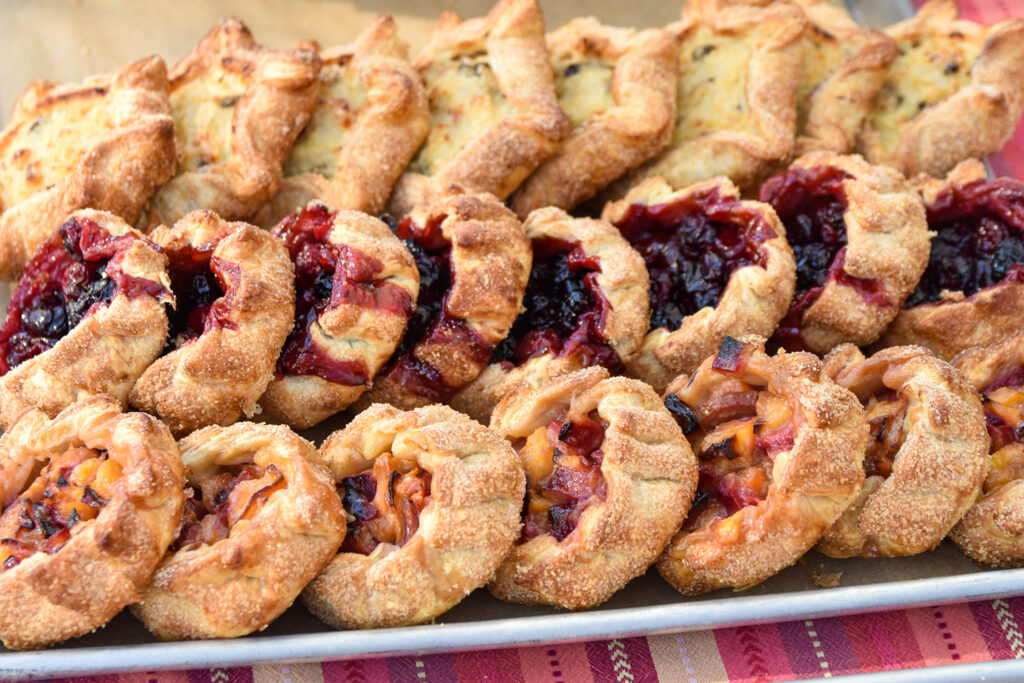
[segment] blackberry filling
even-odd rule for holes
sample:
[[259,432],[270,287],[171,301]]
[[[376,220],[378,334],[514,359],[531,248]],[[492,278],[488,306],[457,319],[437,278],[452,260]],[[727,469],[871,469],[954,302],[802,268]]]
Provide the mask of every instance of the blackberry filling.
[[403,546],[419,529],[419,516],[431,497],[431,474],[417,467],[407,468],[386,453],[376,459],[371,471],[345,478],[342,483],[342,501],[348,517],[347,532],[340,551],[368,555],[381,543]]
[[171,283],[177,304],[176,308],[170,316],[170,331],[165,353],[178,348],[202,335],[206,330],[224,326],[233,327],[227,317],[230,311],[229,302],[225,299],[224,275],[231,274],[237,279],[238,268],[233,264],[212,258],[213,246],[198,248],[189,245],[179,249],[167,250]]
[[1024,183],[1003,177],[993,181],[980,181],[948,188],[939,194],[933,203],[926,207],[929,229],[938,234],[932,239],[928,266],[916,289],[907,300],[906,307],[942,301],[944,291],[962,292],[966,297],[1004,281],[1024,282]]

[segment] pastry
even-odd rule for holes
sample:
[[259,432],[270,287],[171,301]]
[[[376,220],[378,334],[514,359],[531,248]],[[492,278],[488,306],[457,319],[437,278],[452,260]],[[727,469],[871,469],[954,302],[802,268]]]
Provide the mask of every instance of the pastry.
[[446,11],[437,23],[426,47],[413,64],[423,77],[430,106],[430,132],[405,173],[399,179],[389,203],[389,213],[404,218],[413,208],[428,205],[453,182],[472,192],[489,192],[504,201],[542,161],[554,154],[571,126],[558,105],[548,53],[544,40],[544,20],[537,0],[498,0],[486,17],[466,20]]
[[131,405],[160,417],[177,436],[213,424],[227,425],[258,411],[257,401],[273,377],[275,362],[292,325],[294,308],[294,269],[285,246],[270,233],[241,222],[228,223],[209,211],[193,211],[169,228],[163,225],[150,236],[168,255],[172,290],[178,303],[171,319],[165,354],[148,367],[128,394]]
[[397,24],[389,14],[373,20],[353,44],[321,51],[322,66],[316,104],[312,116],[283,165],[283,178],[276,195],[259,213],[254,222],[269,229],[293,211],[315,198],[340,209],[353,209],[376,215],[382,211],[395,182],[427,135],[429,127],[429,109],[420,76],[409,63],[407,46],[397,37]]
[[379,401],[407,409],[448,400],[460,389],[474,380],[490,361],[496,345],[506,337],[519,313],[531,267],[531,245],[517,218],[492,195],[467,193],[454,189],[428,207],[416,211],[397,226],[397,231],[414,257],[421,280],[416,309],[398,349],[356,405],[359,409]]
[[857,397],[822,375],[822,363],[810,353],[796,352],[768,356],[763,352],[764,339],[753,337],[738,340],[727,337],[716,355],[705,360],[692,376],[679,376],[669,387],[664,401],[687,435],[701,464],[698,491],[687,519],[658,562],[659,571],[678,591],[691,596],[724,587],[744,588],[757,584],[797,561],[828,530],[855,499],[864,481],[862,462],[868,438],[867,423]]
[[870,433],[863,463],[866,479],[858,497],[818,543],[817,550],[833,557],[889,557],[921,553],[937,546],[977,498],[984,476],[988,440],[981,403],[976,391],[956,370],[921,347],[891,347],[866,358],[855,346],[847,344],[837,347],[823,361],[825,375],[857,395],[865,409]]
[[0,638],[8,649],[35,649],[86,634],[104,625],[126,605],[137,600],[175,534],[182,515],[184,472],[173,438],[163,423],[143,413],[122,413],[116,399],[98,395],[72,405],[50,420],[39,410],[29,410],[0,437],[0,482],[3,488],[3,512],[0,516]]
[[523,219],[534,209],[551,206],[568,210],[588,199],[625,173],[632,170],[664,148],[671,138],[676,116],[676,88],[678,81],[678,43],[674,35],[659,28],[640,31],[603,26],[595,17],[575,19],[547,36],[559,105],[568,116],[572,129],[557,153],[538,167],[509,200],[510,207]]
[[649,179],[631,190],[623,200],[605,206],[604,218],[614,224],[645,259],[651,282],[650,294],[651,318],[650,330],[636,356],[625,362],[629,373],[644,380],[660,391],[680,372],[692,372],[708,356],[714,353],[726,336],[748,334],[770,335],[792,299],[795,276],[793,255],[786,241],[786,230],[770,205],[741,199],[738,188],[726,178],[715,178],[675,192],[662,179]]
[[685,517],[697,482],[696,460],[679,428],[652,389],[637,380],[620,377],[610,378],[606,369],[597,367],[566,375],[537,388],[522,386],[503,398],[493,413],[491,428],[516,445],[526,473],[527,489],[522,536],[488,583],[488,589],[501,600],[533,604],[548,604],[570,609],[582,609],[600,604],[653,564]]
[[822,355],[843,342],[865,345],[876,340],[895,316],[925,270],[929,252],[929,234],[920,197],[899,174],[888,168],[869,164],[858,156],[816,152],[801,157],[787,171],[766,181],[759,192],[761,201],[772,204],[786,228],[787,238],[796,258],[796,291],[794,300],[773,337],[773,344],[788,350],[809,350]]
[[113,214],[85,209],[77,211],[46,241],[28,263],[10,301],[0,337],[0,427],[8,427],[25,410],[34,406],[51,417],[76,401],[90,395],[109,394],[125,405],[133,383],[160,354],[169,328],[165,306],[174,302],[166,269],[167,260],[158,247]]
[[424,623],[441,615],[490,578],[518,535],[525,476],[512,448],[493,432],[446,406],[436,405],[405,412],[388,405],[375,405],[356,416],[346,428],[331,435],[320,449],[338,484],[348,519],[347,535],[339,553],[302,593],[303,602],[315,616],[335,628],[371,628]]
[[232,18],[223,20],[206,35],[192,52],[170,70],[171,103],[179,155],[176,175],[155,194],[140,224],[149,229],[161,224],[170,226],[194,209],[209,209],[227,220],[247,220],[275,195],[281,178],[282,165],[298,135],[308,121],[316,101],[320,58],[311,50],[276,52],[258,44],[242,21]]
[[1024,110],[1024,93],[1019,85],[1024,79],[1024,18],[1014,18],[986,27],[961,19],[956,0],[930,0],[911,18],[890,27],[885,32],[895,40],[901,53],[891,65],[872,117],[865,124],[858,147],[871,162],[889,164],[908,176],[920,173],[943,176],[964,159],[984,156],[998,151],[1011,136]]
[[109,211],[133,224],[153,192],[173,175],[175,166],[174,126],[170,113],[166,67],[160,57],[149,57],[105,75],[92,77],[79,84],[34,83],[17,99],[9,123],[0,136],[0,279],[14,281],[37,250],[74,210],[86,208]]
[[286,423],[297,429],[310,427],[349,405],[364,392],[375,374],[392,354],[403,335],[417,297],[419,276],[411,254],[384,222],[357,211],[333,211],[323,203],[313,202],[283,220],[272,232],[285,243],[295,267],[295,322],[277,360],[275,375],[260,400],[262,418]]
[[551,207],[533,211],[522,226],[533,244],[533,265],[523,301],[524,310],[518,315],[508,336],[497,346],[490,363],[480,375],[451,399],[451,406],[486,424],[494,407],[500,398],[522,381],[538,387],[555,377],[596,364],[620,373],[624,360],[636,352],[649,324],[648,291],[649,281],[643,260],[614,227],[603,221],[583,218],[575,219],[559,209]]

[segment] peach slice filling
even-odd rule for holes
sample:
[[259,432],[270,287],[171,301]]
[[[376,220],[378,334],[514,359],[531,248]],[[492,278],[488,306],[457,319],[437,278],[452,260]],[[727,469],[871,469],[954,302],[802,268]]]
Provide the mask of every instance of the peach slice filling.
[[400,547],[409,541],[419,528],[419,516],[430,500],[431,490],[431,473],[393,457],[389,452],[375,458],[372,470],[346,478],[342,481],[342,498],[348,520],[347,533],[340,551],[370,555],[378,545],[388,544]]
[[892,474],[895,457],[905,438],[905,423],[906,403],[893,391],[886,391],[870,396],[864,406],[869,427],[869,441],[863,462],[866,477],[879,476],[885,479]]
[[990,440],[990,448],[988,472],[982,490],[987,493],[1002,485],[1024,479],[1024,386],[1000,386],[994,389],[985,389],[984,394],[984,408]]

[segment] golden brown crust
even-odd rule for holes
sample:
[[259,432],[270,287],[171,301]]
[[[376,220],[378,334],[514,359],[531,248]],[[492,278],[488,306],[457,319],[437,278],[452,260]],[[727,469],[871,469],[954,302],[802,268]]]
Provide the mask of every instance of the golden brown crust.
[[985,27],[959,18],[959,8],[955,0],[930,0],[911,18],[885,30],[899,45],[901,53],[891,66],[889,76],[880,95],[874,116],[865,125],[858,147],[872,162],[889,164],[909,176],[921,173],[942,176],[964,159],[984,156],[998,151],[1011,136],[1024,108],[1024,94],[1019,86],[1024,78],[1024,19],[1013,18]]
[[855,346],[845,344],[833,350],[824,360],[824,374],[851,391],[865,404],[875,392],[892,390],[906,406],[899,449],[894,455],[893,470],[890,476],[868,476],[859,496],[815,547],[830,557],[885,557],[918,554],[937,546],[977,498],[984,478],[988,440],[980,399],[976,391],[956,370],[921,347],[891,347],[866,358]]
[[30,411],[0,438],[0,472],[6,492],[16,495],[30,482],[10,476],[16,469],[28,474],[22,464],[33,460],[42,462],[71,448],[83,446],[105,451],[123,470],[114,497],[110,498],[94,520],[76,524],[70,540],[56,554],[36,553],[0,575],[0,637],[8,649],[34,649],[85,634],[105,624],[126,605],[137,600],[176,531],[182,511],[184,471],[173,439],[164,424],[143,413],[122,414],[116,400],[100,395],[79,402],[49,420],[39,411]]
[[72,211],[85,208],[109,211],[134,224],[149,197],[173,175],[175,164],[175,140],[169,100],[166,68],[162,59],[154,56],[133,63],[106,75],[92,77],[79,84],[35,83],[18,99],[7,127],[0,136],[0,279],[15,281],[32,255]]
[[211,259],[225,265],[220,283],[226,294],[220,299],[224,324],[211,326],[198,337],[155,361],[137,381],[128,397],[132,405],[159,416],[177,436],[213,424],[227,425],[258,411],[257,401],[272,378],[276,358],[291,327],[294,310],[294,268],[284,245],[269,233],[245,223],[227,223],[209,211],[195,211],[187,215],[171,228],[162,227],[152,234],[152,239],[166,250],[213,247]]
[[[724,587],[745,588],[762,581],[795,562],[815,544],[854,499],[865,478],[861,463],[868,435],[864,413],[855,396],[821,375],[821,362],[810,353],[781,353],[771,358],[763,352],[764,339],[750,337],[742,340],[747,360],[739,378],[750,384],[785,401],[793,415],[793,446],[774,455],[771,484],[767,498],[756,505],[744,507],[732,515],[694,530],[677,534],[658,562],[659,572],[676,588],[688,596]],[[708,358],[690,379],[683,374],[670,384],[667,393],[675,394],[688,405],[699,405],[702,395],[721,382],[732,381],[732,373],[713,370],[713,358]]]
[[0,379],[0,426],[7,427],[26,409],[34,407],[52,417],[68,406],[88,396],[108,394],[126,406],[130,389],[150,364],[158,357],[166,339],[168,323],[164,305],[173,300],[166,268],[167,260],[155,245],[114,215],[84,208],[70,215],[69,219],[79,218],[93,221],[113,235],[133,234],[138,237],[119,259],[118,267],[126,275],[153,282],[166,288],[166,295],[156,296],[144,291],[129,293],[117,292],[108,305],[99,308],[88,315],[47,351],[18,365]]
[[431,111],[431,131],[407,172],[399,178],[389,204],[389,212],[399,217],[407,214],[415,207],[428,204],[451,183],[458,183],[471,191],[492,193],[504,201],[540,163],[557,151],[559,142],[569,131],[569,121],[558,105],[544,33],[544,19],[537,0],[500,0],[485,17],[464,21],[448,11],[439,18],[428,43],[414,65],[423,76]]
[[292,604],[304,587],[335,554],[345,534],[345,516],[332,479],[313,445],[285,427],[240,422],[229,427],[207,427],[179,441],[182,462],[189,468],[189,485],[198,486],[198,482],[230,466],[254,463],[265,468],[272,466],[284,477],[284,487],[267,495],[254,515],[236,522],[225,539],[168,553],[155,571],[152,581],[132,610],[152,633],[163,640],[238,637],[265,628]]
[[557,153],[538,167],[509,200],[509,206],[523,219],[533,210],[548,206],[569,209],[590,198],[619,177],[652,157],[670,141],[676,117],[676,91],[678,80],[678,38],[669,32],[659,29],[640,31],[603,26],[595,17],[576,19],[548,34],[547,39],[560,105],[569,118],[573,128]]
[[179,156],[178,173],[153,197],[142,223],[146,228],[173,224],[194,209],[208,209],[228,220],[247,220],[276,193],[282,172],[282,164],[301,130],[309,120],[316,98],[320,60],[314,51],[277,52],[259,45],[242,21],[232,18],[223,20],[201,39],[193,51],[170,70],[171,102]]
[[402,546],[383,543],[368,555],[340,552],[302,593],[303,603],[319,618],[335,628],[368,628],[424,623],[442,614],[488,580],[518,536],[525,476],[512,448],[496,434],[444,405],[433,405],[405,413],[386,405],[375,405],[360,414],[344,429],[329,436],[320,451],[337,482],[370,469],[375,458],[388,452],[398,460],[413,464],[431,473],[430,498],[420,514],[418,531]]

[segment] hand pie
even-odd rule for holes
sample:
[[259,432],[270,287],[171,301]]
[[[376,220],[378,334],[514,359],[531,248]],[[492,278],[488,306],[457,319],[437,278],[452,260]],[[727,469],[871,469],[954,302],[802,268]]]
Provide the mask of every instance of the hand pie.
[[788,171],[766,181],[760,191],[760,200],[771,204],[786,227],[786,235],[796,259],[796,291],[794,300],[771,340],[774,345],[789,350],[809,350],[822,355],[843,342],[865,345],[877,340],[924,273],[929,251],[929,235],[920,198],[900,175],[889,168],[870,165],[858,156],[844,156],[818,151],[798,159]]
[[728,337],[716,355],[705,360],[692,376],[680,376],[669,386],[664,404],[676,417],[700,461],[700,477],[694,503],[683,526],[658,562],[659,573],[680,592],[691,596],[724,587],[745,588],[757,584],[799,560],[835,522],[856,497],[865,479],[861,464],[869,434],[864,413],[856,397],[821,374],[821,361],[807,352],[764,354],[763,340],[752,336],[741,341]]
[[134,224],[149,197],[173,175],[175,166],[174,126],[170,113],[166,67],[159,57],[148,57],[106,75],[92,77],[79,84],[34,83],[16,102],[9,123],[0,138],[0,279],[14,281],[39,247],[52,235],[70,213],[85,208],[109,211]]
[[285,246],[270,233],[242,222],[227,223],[209,211],[194,211],[170,228],[162,226],[150,236],[168,255],[172,290],[177,302],[164,355],[147,368],[132,389],[128,398],[133,406],[159,416],[177,436],[213,424],[228,424],[258,411],[257,401],[273,378],[275,361],[293,324],[294,300],[294,269]]
[[315,51],[276,52],[259,45],[241,21],[233,18],[222,21],[201,40],[193,51],[170,70],[171,100],[179,157],[177,173],[154,197],[143,220],[143,226],[172,225],[194,209],[208,209],[228,220],[246,220],[258,211],[277,191],[283,163],[316,103],[317,79],[321,64]]
[[294,602],[302,589],[335,554],[345,534],[345,515],[330,476],[312,444],[284,427],[241,422],[228,427],[207,427],[179,441],[182,462],[189,468],[183,520],[176,538],[132,612],[161,640],[239,637],[265,628]]
[[590,198],[617,178],[651,158],[670,141],[676,117],[676,88],[678,81],[678,42],[670,32],[658,29],[639,31],[604,26],[594,17],[575,19],[547,36],[559,104],[569,118],[572,130],[555,156],[542,163],[509,200],[509,206],[523,219],[533,210],[548,206],[569,209]]
[[361,408],[378,401],[407,409],[432,403],[446,402],[460,389],[474,380],[490,361],[497,344],[507,336],[519,312],[530,272],[531,260],[530,242],[517,218],[491,194],[467,194],[454,189],[433,204],[407,217],[396,229],[413,256],[421,279],[416,307],[398,349],[357,404]]
[[122,414],[116,400],[99,395],[74,404],[50,420],[39,410],[29,410],[0,439],[0,477],[4,508],[0,520],[0,638],[9,649],[36,649],[91,632],[104,625],[127,605],[137,599],[174,536],[182,515],[184,472],[172,435],[159,420],[141,413]]
[[441,615],[487,581],[508,552],[518,533],[525,478],[512,448],[493,432],[442,404],[404,412],[388,405],[375,405],[357,415],[347,427],[331,435],[319,451],[334,474],[349,522],[345,539],[340,551],[302,593],[302,601],[316,617],[336,628],[376,628],[424,623]]
[[956,0],[930,0],[911,18],[888,28],[885,32],[895,40],[901,53],[891,65],[873,114],[864,127],[858,147],[871,162],[889,164],[908,176],[922,173],[941,177],[963,160],[998,152],[1011,136],[1024,110],[1024,93],[1019,85],[1024,79],[1024,19],[1014,18],[986,27],[961,19]]
[[451,406],[482,422],[487,422],[496,403],[521,381],[537,387],[556,377],[586,367],[599,365],[619,373],[624,361],[637,351],[649,324],[647,272],[643,260],[614,227],[605,222],[591,219],[575,219],[559,209],[551,207],[534,211],[522,225],[533,246],[533,264],[523,303],[525,309],[519,314],[508,336],[498,345],[489,364],[476,379],[452,398]]
[[569,121],[558,105],[544,34],[544,20],[537,0],[498,0],[486,17],[465,21],[446,11],[436,24],[428,44],[413,65],[422,75],[430,105],[430,132],[406,172],[400,177],[389,203],[389,213],[403,218],[414,208],[428,205],[453,182],[473,192],[489,192],[504,201],[541,162],[555,153],[569,129]]
[[286,245],[295,267],[295,322],[277,360],[276,373],[260,401],[261,417],[285,423],[298,429],[310,427],[349,405],[363,393],[378,370],[390,358],[403,335],[418,294],[419,273],[410,253],[384,222],[357,211],[334,212],[323,203],[315,202],[284,219],[272,232]]
[[870,432],[863,463],[866,479],[857,498],[819,542],[816,549],[832,557],[887,557],[919,554],[938,545],[978,496],[985,473],[985,459],[988,443],[982,406],[975,391],[957,371],[921,347],[891,347],[866,358],[854,345],[841,345],[824,358],[824,374],[857,395],[865,409]]
[[726,178],[715,178],[675,192],[661,179],[650,179],[633,188],[622,200],[605,206],[604,215],[642,255],[650,275],[651,328],[637,355],[626,362],[627,370],[660,391],[680,372],[692,372],[707,356],[713,354],[726,336],[748,334],[770,335],[792,299],[795,275],[793,255],[786,241],[786,231],[770,205],[740,199],[739,190]]
[[277,194],[259,213],[254,221],[268,230],[293,211],[315,198],[340,209],[353,209],[376,215],[382,211],[394,184],[426,137],[429,127],[429,108],[420,77],[409,63],[407,46],[397,37],[397,24],[389,14],[376,18],[352,45],[333,48],[320,52],[323,65],[319,75],[319,90],[310,121],[297,140],[283,166],[283,177]]
[[604,368],[591,368],[558,378],[538,388],[523,386],[506,396],[494,411],[491,428],[515,444],[526,472],[527,495],[523,513],[524,525],[521,538],[489,581],[488,588],[500,600],[581,609],[600,604],[653,564],[686,515],[697,481],[696,461],[682,433],[653,390],[637,380],[609,376]]
[[165,306],[174,302],[166,269],[167,260],[158,247],[112,214],[86,209],[77,211],[45,242],[25,268],[21,279],[13,292],[0,337],[0,427],[7,427],[26,409],[34,406],[50,416],[88,395],[109,394],[125,405],[133,383],[159,355],[169,328]]

